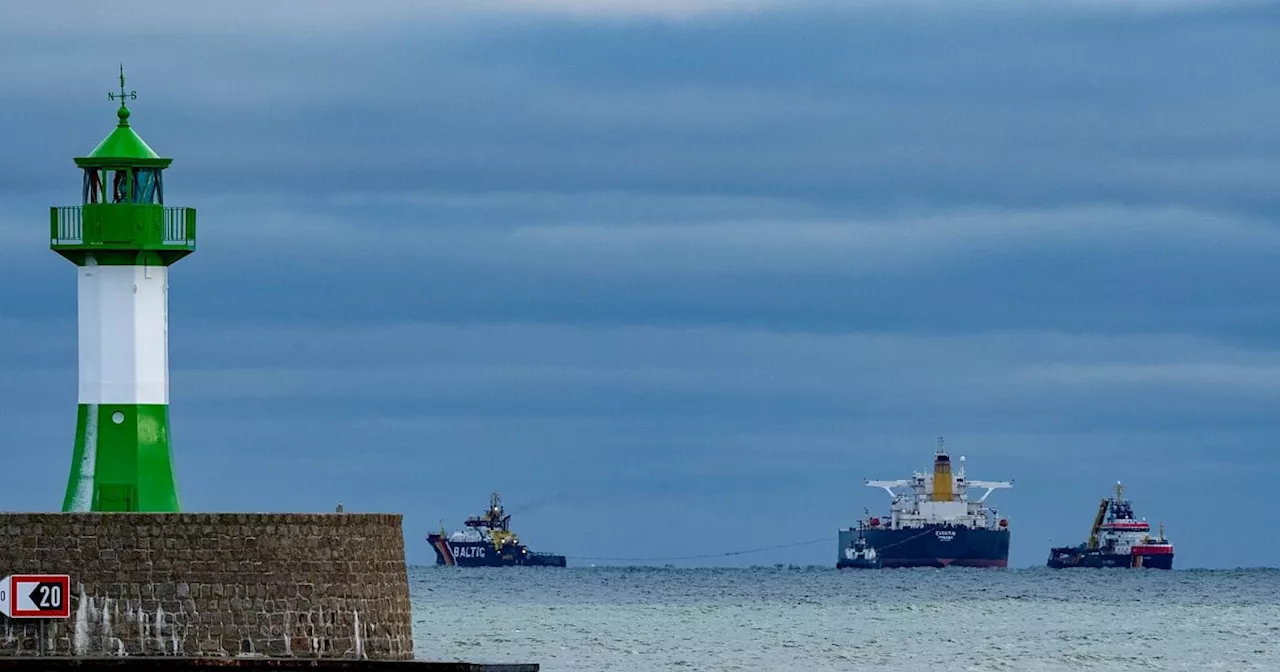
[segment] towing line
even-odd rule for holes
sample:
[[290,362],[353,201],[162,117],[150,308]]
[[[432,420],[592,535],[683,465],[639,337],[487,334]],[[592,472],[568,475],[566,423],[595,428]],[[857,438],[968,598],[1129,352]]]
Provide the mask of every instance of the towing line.
[[741,555],[779,549],[809,545],[830,541],[830,537],[777,545],[717,553],[687,556],[634,558],[610,557],[568,556],[572,559],[577,560],[604,561],[645,562],[651,562],[685,560],[715,558]]
[[929,534],[934,531],[930,529],[893,543],[885,545],[876,549],[877,551],[893,547],[913,540]]

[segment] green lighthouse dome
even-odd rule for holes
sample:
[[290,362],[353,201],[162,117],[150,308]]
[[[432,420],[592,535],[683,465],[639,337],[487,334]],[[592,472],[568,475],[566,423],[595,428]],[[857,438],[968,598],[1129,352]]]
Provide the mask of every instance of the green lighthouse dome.
[[121,69],[120,81],[121,85],[120,92],[107,94],[111,100],[120,99],[120,107],[117,113],[118,123],[115,129],[93,149],[88,156],[74,159],[79,167],[107,167],[128,166],[154,168],[166,168],[173,160],[160,157],[133,129],[129,123],[130,112],[125,103],[125,99],[136,99],[136,92],[125,92],[123,70]]

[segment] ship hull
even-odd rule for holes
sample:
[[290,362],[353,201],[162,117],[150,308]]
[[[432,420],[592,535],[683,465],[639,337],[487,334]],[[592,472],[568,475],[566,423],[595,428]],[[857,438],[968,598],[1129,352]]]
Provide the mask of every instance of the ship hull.
[[524,546],[516,545],[496,549],[492,543],[481,541],[453,542],[437,534],[432,534],[427,539],[435,552],[437,565],[468,567],[544,566],[563,567],[567,565],[565,556],[561,555],[527,552]]
[[1047,564],[1049,568],[1059,569],[1080,567],[1089,568],[1141,568],[1171,570],[1173,563],[1173,553],[1141,554],[1117,554],[1085,551],[1074,547],[1052,548]]
[[[862,532],[869,546],[875,549],[882,568],[934,567],[964,567],[1005,568],[1008,564],[1010,531],[979,529],[946,525],[928,525],[923,527],[893,530],[869,528]],[[839,543],[842,554],[859,532],[854,529],[840,530]],[[839,555],[837,567],[844,558]]]

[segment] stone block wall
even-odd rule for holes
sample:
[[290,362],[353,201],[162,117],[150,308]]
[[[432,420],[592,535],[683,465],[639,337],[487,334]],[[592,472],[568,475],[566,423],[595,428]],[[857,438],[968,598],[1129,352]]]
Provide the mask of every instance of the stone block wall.
[[400,514],[300,514],[0,513],[0,576],[24,573],[68,574],[71,578],[71,620],[40,623],[4,619],[0,655],[145,655],[220,656],[253,655],[336,658],[411,659],[413,655],[410,606]]

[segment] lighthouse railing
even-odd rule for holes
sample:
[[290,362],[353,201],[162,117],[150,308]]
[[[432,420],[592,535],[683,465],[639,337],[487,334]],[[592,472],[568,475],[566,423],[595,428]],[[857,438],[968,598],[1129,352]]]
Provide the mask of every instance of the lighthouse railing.
[[173,244],[178,245],[194,245],[195,234],[194,229],[194,209],[183,207],[165,207],[163,221],[163,243],[167,245]]
[[194,248],[196,240],[196,212],[194,208],[170,206],[119,204],[95,204],[86,206],[55,206],[51,208],[50,233],[52,245],[56,247],[103,247],[117,249],[141,249]]
[[51,208],[51,244],[80,244],[83,240],[83,228],[82,209],[78,206],[63,206]]

